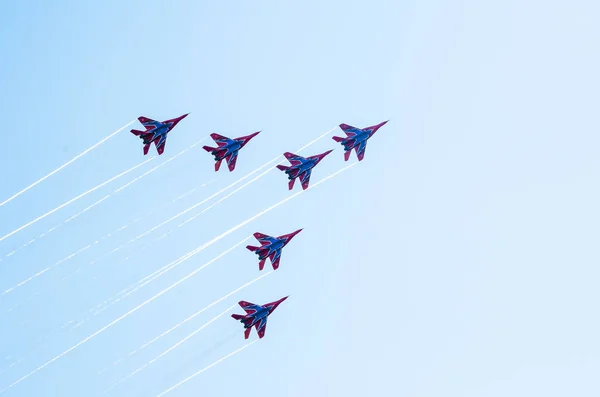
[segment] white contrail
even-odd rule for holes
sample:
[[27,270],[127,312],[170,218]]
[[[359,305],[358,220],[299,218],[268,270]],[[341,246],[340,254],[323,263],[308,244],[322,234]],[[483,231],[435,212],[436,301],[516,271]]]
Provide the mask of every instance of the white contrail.
[[[243,185],[239,187],[235,190],[231,192],[214,203],[204,209],[199,213],[191,217],[182,223],[177,226],[180,227],[193,220],[228,198],[236,193],[245,187],[254,182],[273,170],[274,169],[268,169]],[[171,232],[167,233],[168,234]]]
[[[138,353],[158,340],[162,338],[193,319],[207,310],[226,299],[258,281],[263,278],[275,272],[272,270],[248,282],[232,291],[226,295],[218,299],[201,309],[196,312],[179,323],[147,342],[142,345],[137,349],[127,354],[127,357],[130,357]],[[113,365],[122,360],[123,358],[116,361]]]
[[17,252],[25,248],[33,243],[37,240],[42,238],[76,218],[84,213],[88,211],[110,197],[110,193],[81,211],[72,216],[60,224],[53,227],[49,229],[45,232],[41,234],[36,238],[34,238],[23,245],[17,249],[7,254],[6,257],[12,256]]
[[[137,306],[110,323],[63,352],[30,372],[0,391],[0,394],[20,383],[31,376],[90,340],[146,305],[197,273],[199,269],[196,270],[184,277],[178,281]],[[311,189],[332,178],[344,171],[357,164],[356,161],[319,181],[305,190],[301,190],[268,208],[265,210],[223,233],[203,246],[207,246],[217,241],[230,234],[273,209]],[[206,263],[203,267],[207,265]]]
[[[129,227],[135,223],[162,209],[163,208],[155,208],[154,209],[124,225],[112,232],[102,238],[105,239]],[[167,206],[176,202],[181,199],[210,184],[218,180],[218,176],[209,181],[204,183],[198,187],[193,188],[184,193],[169,202],[164,205]]]
[[[121,231],[129,227],[135,223],[141,220],[157,211],[156,209],[149,213],[145,213],[144,215],[137,218],[123,226],[118,229],[117,230],[102,237],[102,241]],[[100,256],[91,262],[91,264],[98,262],[102,259],[120,250],[125,247],[130,243],[136,240],[137,239],[131,240],[125,244],[123,244],[112,250],[111,251]],[[180,199],[198,189],[197,187],[173,200],[172,203]],[[201,185],[199,188],[204,187],[218,179],[216,178],[212,180]]]
[[[131,290],[115,300],[98,312],[94,313],[95,316],[110,306],[115,304],[127,297],[159,277],[208,247],[206,244],[201,247],[196,249],[177,260],[162,268],[141,280],[137,283],[138,285]],[[211,264],[247,241],[252,236],[248,236],[231,247],[196,270],[194,274]]]
[[[116,304],[128,296],[132,294],[157,278],[198,253],[208,246],[204,245],[195,249],[172,262],[132,285],[111,298],[108,299],[89,311],[94,312],[76,325],[79,326],[90,318],[101,313],[113,305]],[[208,266],[227,254],[245,242],[252,236],[249,236],[235,244],[214,258],[195,270],[194,272],[185,277],[190,277],[197,273]],[[125,294],[124,291],[128,291]]]
[[7,238],[22,230],[44,218],[61,209],[92,192],[111,182],[132,171],[140,167],[150,161],[154,160],[157,156],[151,158],[121,173],[96,186],[68,201],[59,206],[52,210],[44,214],[24,225],[18,228],[4,236],[0,238],[0,242]]
[[[183,262],[227,235],[242,227],[275,208],[308,190],[335,176],[358,163],[355,162],[330,175],[310,186],[305,190],[301,190],[291,196],[286,198],[256,215],[250,218],[213,239],[185,255],[147,276],[143,279],[122,291],[131,290],[121,297],[117,299],[94,314],[95,316],[105,310],[109,306],[115,304],[124,298],[130,295],[142,287]],[[236,244],[232,249],[246,241],[249,237]]]
[[64,262],[81,253],[92,247],[96,243],[90,244],[75,252],[49,266],[26,279],[11,287],[5,290],[1,295],[4,295],[24,285],[43,274]]
[[[199,144],[207,138],[204,138],[181,151],[164,162],[156,166],[117,189],[110,194],[105,196],[88,207],[77,213],[58,225],[41,234],[37,239],[41,238],[49,234],[53,231],[63,226],[79,216],[86,212],[120,191],[133,184],[139,180],[155,171],[159,168],[167,164]],[[36,237],[5,256],[8,257],[21,250],[36,241]]]
[[[137,218],[137,219],[106,235],[100,239],[96,240],[94,243],[87,246],[81,249],[70,255],[66,258],[62,260],[57,262],[55,265],[61,264],[62,263],[69,259],[72,259],[75,255],[92,246],[93,245],[97,244],[101,241],[106,239],[119,232],[134,223],[138,221],[143,218]],[[170,201],[170,202],[165,205],[170,205],[199,189],[206,186],[211,183],[217,180],[219,178],[214,178],[208,182],[204,183],[198,187],[191,189]],[[86,315],[95,311],[100,308],[104,305],[108,304],[112,298],[110,298],[105,301],[94,308],[89,310],[81,316],[86,316]],[[61,279],[64,280],[80,272],[83,268],[79,268],[79,269],[66,276]],[[123,290],[116,295],[116,297],[126,292],[130,289],[135,287],[138,284],[136,283],[131,286]],[[96,260],[90,262],[90,264],[96,263],[101,258],[97,258]],[[156,209],[145,215],[153,214],[153,211],[159,211]]]
[[[108,234],[100,238],[105,241],[107,239],[147,217],[162,209],[162,207],[154,207],[154,209],[149,212],[147,212],[142,216],[138,217]],[[215,178],[205,183],[204,183],[198,187],[194,188],[179,196],[174,199],[170,202],[165,204],[164,207],[172,204],[186,196],[203,187],[207,186],[219,178]],[[94,264],[98,262],[102,259],[119,250],[126,246],[125,244],[113,249],[113,250],[98,257],[89,264]]]
[[[165,336],[179,327],[183,325],[208,309],[226,299],[258,281],[263,278],[275,272],[272,270],[268,272],[239,287],[233,291],[215,301],[203,308],[173,327],[141,346],[136,352],[138,352],[142,350],[159,339]],[[130,356],[136,353],[133,352],[128,355]]]
[[165,162],[158,165],[153,168],[145,173],[139,176],[130,182],[116,190],[114,193],[117,193],[130,185],[134,183],[138,180],[148,175],[153,172],[157,169],[165,165],[174,160],[199,144],[207,139],[204,137],[190,146],[189,146],[167,160]]
[[257,342],[259,339],[253,341],[232,352],[213,363],[202,369],[185,379],[181,381],[175,385],[156,396],[157,397],[161,397],[166,394],[177,388],[188,381],[223,361],[232,356],[240,352],[246,348]]
[[[54,227],[43,233],[40,237],[44,236],[64,225],[99,204],[103,201],[139,180],[183,154],[190,149],[196,146],[207,138],[204,138],[188,147],[164,162],[154,167],[145,173],[137,177],[131,181],[117,189],[110,194],[97,201],[83,210],[67,219],[61,224]],[[92,244],[90,244],[83,248],[68,256],[64,259],[57,262],[53,265],[46,268],[25,280],[10,288],[3,292],[2,295],[12,291],[15,289],[24,285],[28,282],[66,261],[89,248],[93,245],[99,243],[99,239]],[[37,239],[33,239],[18,249],[6,255],[10,256],[19,250],[34,242]]]
[[12,196],[1,203],[0,202],[0,207],[6,204],[14,199],[43,181],[61,170],[87,153],[100,145],[121,131],[128,126],[135,122],[137,120],[133,120],[127,124],[111,134],[92,146],[61,166],[40,179],[17,193]]
[[227,190],[237,184],[251,175],[259,171],[263,168],[267,166],[275,160],[281,156],[279,156],[273,160],[269,162],[264,164],[255,170],[237,180],[224,188],[223,188],[207,198],[199,202],[185,210],[179,213],[146,231],[128,242],[127,244],[134,242],[143,237],[149,234],[155,230],[176,219],[203,204]]
[[[283,155],[279,155],[271,160],[222,189],[212,195],[181,212],[155,226],[143,233],[114,249],[108,253],[101,256],[96,260],[99,260],[116,252],[149,234],[155,230],[176,219],[203,204],[246,179],[247,178],[273,163]],[[297,153],[309,147],[336,129],[338,127],[334,127],[316,138],[302,147],[296,150]],[[267,173],[265,172],[244,185],[209,207],[210,209],[239,190],[250,183],[255,181]],[[163,239],[174,230],[172,230],[155,240]],[[200,213],[206,212],[205,210]],[[177,227],[183,226],[182,224]]]
[[209,325],[218,319],[232,310],[236,305],[234,304],[201,326],[193,332],[159,355],[152,359],[148,362],[137,369],[127,376],[123,378],[110,388],[106,390],[103,394],[113,389],[119,385],[123,383],[137,374],[170,352],[201,331]]
[[[283,156],[278,154],[278,156],[257,168],[226,187],[220,190],[216,193],[168,219],[129,241],[127,244],[131,243],[145,236],[164,225],[194,209],[239,183],[245,179],[258,172],[262,169],[268,166]],[[333,131],[336,127],[333,128],[302,147],[295,152],[299,152],[309,147]],[[255,181],[264,175],[264,173],[243,186],[246,186],[250,183]],[[228,196],[240,190],[242,188],[239,188]],[[216,202],[213,206],[217,204]]]
[[[277,203],[263,211],[232,228],[206,243],[187,254],[156,271],[126,289],[127,290],[133,288],[133,290],[129,291],[123,297],[116,300],[111,305],[116,303],[125,297],[131,294],[148,283],[152,281],[194,255],[208,247],[224,237],[230,234],[249,223],[282,204],[320,184],[344,171],[358,163],[353,163],[330,175],[310,186],[305,190],[301,190]],[[95,313],[97,314],[106,309],[104,307],[102,310]],[[237,244],[238,245],[249,238],[249,237]],[[144,280],[151,279],[148,281]]]

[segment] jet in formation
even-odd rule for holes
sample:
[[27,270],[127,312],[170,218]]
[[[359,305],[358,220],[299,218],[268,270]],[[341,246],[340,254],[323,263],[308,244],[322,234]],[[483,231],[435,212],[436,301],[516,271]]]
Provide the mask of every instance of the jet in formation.
[[246,248],[251,251],[255,252],[259,258],[259,270],[262,271],[264,267],[267,258],[269,258],[272,264],[274,271],[278,269],[281,257],[281,251],[291,240],[295,236],[303,229],[299,229],[294,232],[276,237],[269,236],[261,233],[254,233],[254,237],[261,243],[261,247],[259,247],[248,245]]
[[245,339],[248,339],[253,326],[256,328],[259,338],[263,338],[266,329],[267,317],[276,309],[279,304],[288,298],[287,296],[276,301],[262,305],[258,305],[244,301],[240,301],[239,304],[245,311],[247,315],[232,314],[231,317],[243,323],[245,328],[244,335]]
[[321,154],[310,156],[306,158],[289,152],[284,153],[285,156],[291,164],[291,166],[276,165],[276,167],[280,170],[284,171],[288,176],[289,182],[289,190],[292,190],[295,182],[296,178],[300,178],[302,189],[305,190],[308,188],[312,170],[323,158],[334,150],[330,150]]
[[143,151],[144,155],[147,155],[151,143],[154,142],[159,156],[164,152],[167,135],[179,122],[189,114],[189,113],[176,118],[163,121],[158,121],[142,116],[138,118],[138,119],[147,130],[143,131],[132,129],[131,132],[142,139],[144,144]]
[[219,170],[222,160],[226,158],[229,170],[230,171],[234,171],[239,150],[245,146],[250,140],[261,132],[261,130],[250,135],[231,139],[215,133],[210,135],[213,140],[217,143],[218,147],[216,148],[208,146],[202,146],[205,150],[213,155],[216,162],[215,165],[215,171]]
[[344,154],[345,161],[348,161],[352,149],[355,149],[357,156],[359,162],[363,160],[368,139],[372,137],[377,131],[381,127],[386,124],[389,120],[379,124],[361,129],[345,124],[340,124],[339,126],[347,136],[346,138],[335,136],[331,138],[344,146],[345,153]]

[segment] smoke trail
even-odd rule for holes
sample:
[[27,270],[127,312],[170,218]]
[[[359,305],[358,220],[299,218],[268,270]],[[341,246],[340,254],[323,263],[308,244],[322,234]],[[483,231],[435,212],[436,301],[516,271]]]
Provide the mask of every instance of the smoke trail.
[[0,207],[6,204],[14,199],[43,181],[61,170],[87,153],[100,145],[121,131],[128,126],[135,122],[137,120],[133,120],[127,124],[111,134],[92,146],[81,153],[69,161],[32,184],[15,194],[1,203],[0,202]]
[[[60,224],[51,228],[47,231],[41,234],[37,239],[42,238],[73,220],[91,209],[115,194],[126,188],[141,179],[167,164],[202,142],[207,138],[204,138],[181,151],[164,162],[154,167],[126,184],[115,190],[110,194],[105,196],[83,210],[72,216]],[[8,257],[21,250],[36,241],[36,237],[22,246],[6,255]]]
[[[273,209],[277,207],[308,190],[313,188],[353,166],[358,163],[355,162],[330,175],[310,186],[305,190],[301,190],[277,203],[256,215],[239,224],[194,250],[175,261],[154,272],[150,275],[139,281],[125,290],[134,288],[123,296],[110,304],[110,305],[114,304],[136,291],[151,281],[159,277],[176,266],[214,243],[222,238],[235,231],[256,219]],[[93,315],[97,315],[108,307],[105,307]],[[137,287],[134,285],[142,283],[142,284]],[[143,281],[149,278],[151,279],[145,282]]]
[[42,219],[63,208],[77,200],[96,190],[109,183],[134,170],[140,167],[150,161],[154,160],[157,156],[151,158],[121,173],[96,186],[68,201],[59,206],[52,210],[44,214],[24,225],[18,228],[4,236],[0,238],[0,242],[1,241],[28,227]]
[[[174,199],[170,202],[161,207],[154,207],[150,212],[146,212],[143,216],[138,217],[124,225],[100,238],[101,240],[105,240],[122,231],[143,219],[161,210],[168,205],[172,204],[199,189],[209,185],[217,180],[219,178],[214,178],[208,182],[204,183],[198,187],[194,188],[179,196]],[[89,263],[94,264],[98,262],[102,259],[126,246],[122,245],[117,248],[96,258],[96,259]]]
[[240,352],[246,348],[257,342],[259,339],[253,341],[232,352],[213,363],[200,370],[187,378],[181,381],[175,385],[156,396],[157,397],[161,397],[166,394],[177,388],[188,381],[223,361],[232,356]]
[[[208,247],[208,245],[204,245],[201,247],[196,249],[177,260],[167,265],[141,280],[137,282],[135,287],[103,308],[95,313],[94,315],[101,313],[109,307],[119,302],[143,287],[174,268]],[[247,241],[252,236],[248,236],[231,247],[196,270],[196,273],[211,264]]]
[[[71,347],[30,372],[0,391],[1,394],[20,383],[77,348],[95,337],[146,305],[191,277],[197,273],[199,269],[196,270],[184,277],[178,281],[137,306],[110,323]],[[357,164],[357,161],[324,178],[305,190],[301,190],[270,207],[218,236],[203,246],[207,246],[217,241],[230,234],[273,209],[330,179],[353,166]]]
[[[168,223],[182,216],[234,186],[278,160],[283,155],[279,155],[276,157],[249,173],[207,198],[199,202],[185,210],[164,221],[120,246],[105,255],[109,255],[140,239]],[[300,152],[312,145],[333,131],[338,127],[334,127],[313,140],[302,147],[296,150],[296,152]],[[212,207],[249,184],[257,180],[267,173],[265,172],[231,193],[227,196],[211,206]],[[162,236],[158,239],[165,237],[166,236]],[[171,231],[166,234],[169,234],[173,231]]]
[[94,244],[90,244],[73,253],[49,266],[26,279],[11,287],[5,290],[1,295],[4,295],[26,284],[36,278],[40,276],[50,270],[56,267],[75,256],[85,251],[94,245],[99,242],[97,240]]
[[[269,169],[264,172],[258,175],[258,176],[236,189],[201,211],[201,212],[189,218],[182,223],[177,226],[180,227],[193,220],[202,214],[206,212],[212,208],[233,195],[245,187],[254,182],[273,170],[274,169]],[[170,234],[170,232],[166,234]]]
[[165,165],[174,160],[188,151],[198,145],[206,139],[206,136],[190,146],[182,150],[178,153],[164,162],[156,166],[150,170],[131,181],[118,189],[113,192],[117,193],[142,178],[150,174],[159,168]]
[[170,352],[201,331],[209,325],[218,319],[232,310],[236,305],[233,305],[228,308],[213,318],[180,341],[165,351],[137,369],[127,376],[123,378],[110,388],[106,390],[103,394],[113,389],[119,385],[123,383],[137,374]]
[[[33,276],[36,277],[61,264],[71,259],[75,256],[93,246],[117,233],[142,218],[138,218],[137,220],[133,221],[117,230],[112,232],[90,244],[69,255],[63,259],[57,262],[52,266]],[[218,179],[216,178],[198,187],[190,190],[173,199],[173,200],[165,205],[169,205],[192,193],[202,187],[204,187]],[[93,308],[81,315],[85,316],[91,313],[105,305],[111,300],[109,299]],[[64,280],[80,272],[84,268],[80,268],[64,277],[60,280]],[[137,285],[137,283],[123,290],[116,295],[117,297]],[[91,265],[98,261],[98,257],[95,261],[90,262]],[[69,323],[75,323],[72,319]],[[32,281],[29,278],[26,282]],[[11,288],[12,291],[16,286]],[[152,214],[151,212],[146,215]],[[160,208],[154,211],[158,211]],[[5,291],[6,293],[11,291]],[[85,318],[89,319],[90,317]],[[41,294],[39,293],[35,295]]]
[[[196,312],[179,323],[147,342],[142,345],[137,349],[129,353],[126,357],[130,357],[138,353],[158,340],[172,332],[181,326],[185,324],[215,305],[226,299],[274,272],[273,270],[268,272],[237,288],[226,295],[220,298],[201,309]],[[112,363],[115,365],[123,360],[125,357],[123,357]],[[108,368],[98,371],[101,373],[105,372]]]

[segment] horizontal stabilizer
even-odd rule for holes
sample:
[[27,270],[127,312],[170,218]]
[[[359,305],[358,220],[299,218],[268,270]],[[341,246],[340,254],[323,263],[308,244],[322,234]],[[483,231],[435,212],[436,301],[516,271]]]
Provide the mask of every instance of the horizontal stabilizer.
[[203,149],[207,151],[208,152],[213,152],[211,151],[216,150],[216,148],[211,147],[207,146],[203,146]]
[[258,247],[249,245],[245,247],[247,248],[247,249],[254,252],[255,251],[256,251],[261,247]]
[[341,142],[345,140],[346,138],[339,137],[337,136],[333,136],[332,139],[337,142]]
[[282,171],[285,171],[290,168],[290,167],[282,165],[278,165],[275,167]]
[[237,314],[233,314],[230,316],[236,320],[241,320],[246,316],[238,314]]
[[147,134],[146,133],[145,131],[135,130],[137,129],[132,129],[131,132],[132,133],[137,136],[139,136],[143,134]]

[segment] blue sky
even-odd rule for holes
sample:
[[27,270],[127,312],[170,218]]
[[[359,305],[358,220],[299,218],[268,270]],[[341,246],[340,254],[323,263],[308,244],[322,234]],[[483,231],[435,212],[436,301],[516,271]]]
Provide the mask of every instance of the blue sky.
[[[261,304],[291,295],[269,319],[266,337],[167,395],[326,396],[335,395],[470,396],[596,396],[600,391],[595,378],[600,368],[600,323],[596,320],[599,200],[597,118],[600,59],[597,54],[599,6],[593,2],[491,1],[333,1],[275,2],[109,1],[96,4],[66,0],[56,3],[29,1],[1,5],[0,114],[3,120],[3,174],[0,196],[2,201],[140,115],[162,120],[192,112],[170,135],[163,156],[0,242],[0,289],[4,291],[85,246],[90,248],[0,298],[0,390],[99,330],[256,231],[278,235],[305,228],[284,250],[280,269],[226,299],[132,357],[127,354],[204,307],[260,275],[255,255],[239,246],[192,277],[3,393],[7,396],[98,395],[241,299]],[[364,161],[215,242],[200,253],[93,317],[85,314],[125,288],[290,195],[284,173],[274,170],[158,242],[154,240],[186,220],[185,216],[91,265],[92,261],[223,188],[285,151],[293,151],[343,122],[360,127],[391,119],[369,142]],[[140,141],[125,130],[59,173],[0,208],[0,231],[3,235],[144,160]],[[242,326],[226,315],[105,396],[154,396],[244,344]],[[264,131],[241,151],[235,172],[214,172],[212,157],[198,146],[44,237],[40,235],[212,132],[234,137]],[[326,136],[301,154],[309,155],[336,148],[313,172],[312,184],[345,166],[342,147]],[[140,216],[142,220],[106,239],[101,238]],[[223,196],[225,192],[186,215],[194,215]],[[196,191],[171,204],[171,200],[196,187]],[[9,258],[5,255],[36,238]]]

